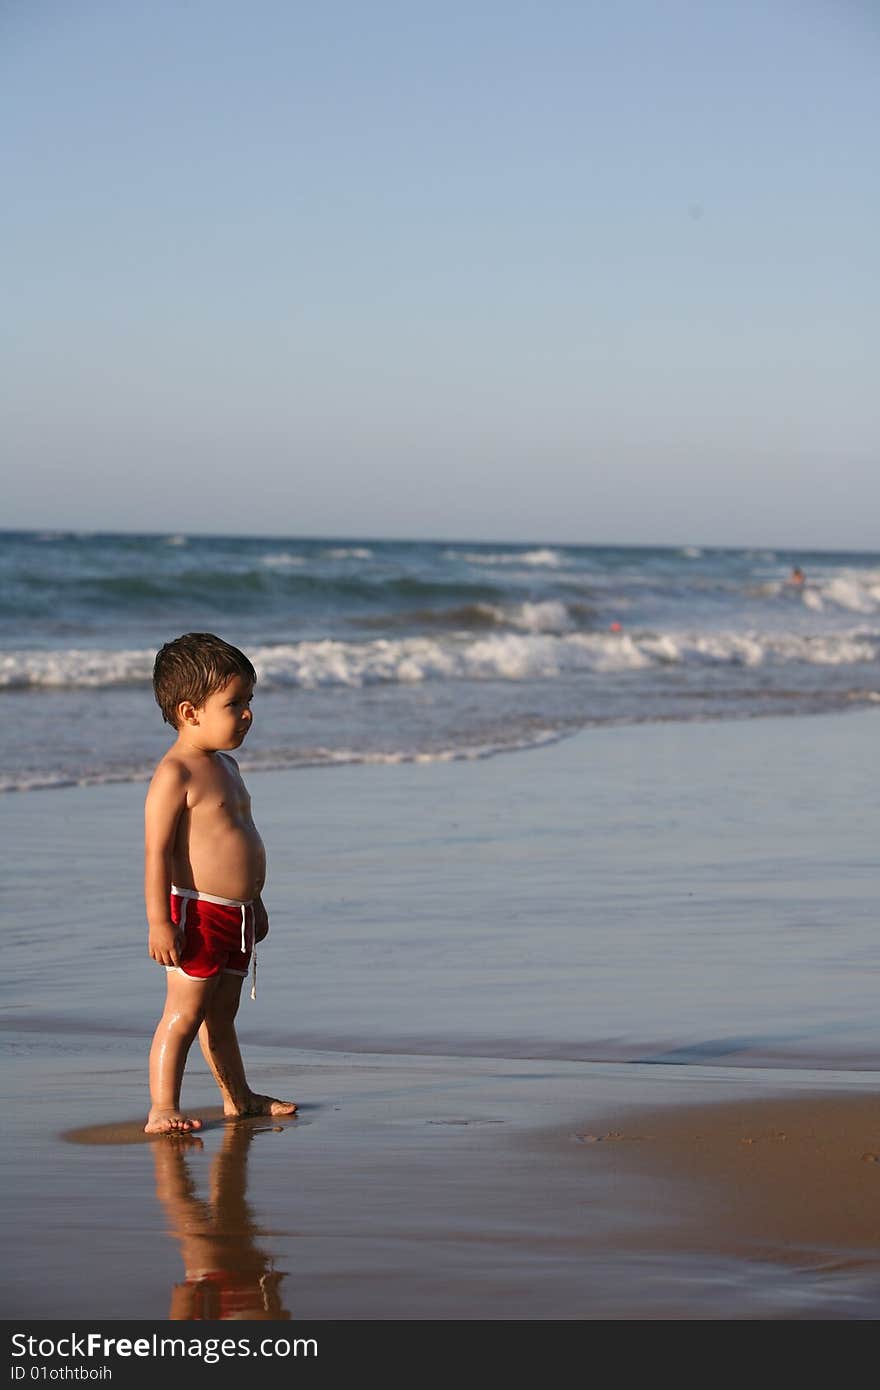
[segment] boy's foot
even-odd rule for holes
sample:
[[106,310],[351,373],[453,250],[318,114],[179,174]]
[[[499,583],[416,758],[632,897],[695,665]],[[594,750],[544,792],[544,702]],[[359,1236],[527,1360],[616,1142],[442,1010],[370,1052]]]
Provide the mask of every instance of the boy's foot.
[[201,1127],[201,1119],[186,1116],[177,1109],[154,1107],[150,1111],[144,1132],[149,1134],[156,1133],[167,1133],[171,1134],[186,1133]]
[[224,1114],[228,1117],[243,1117],[257,1115],[281,1117],[293,1115],[297,1110],[297,1104],[250,1092],[247,1100],[241,1105],[235,1105],[230,1102],[224,1105]]

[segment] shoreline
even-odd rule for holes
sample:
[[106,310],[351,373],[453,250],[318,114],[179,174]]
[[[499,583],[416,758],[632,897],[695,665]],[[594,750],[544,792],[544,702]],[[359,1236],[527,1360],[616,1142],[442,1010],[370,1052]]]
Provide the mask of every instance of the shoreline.
[[[768,710],[731,714],[705,713],[697,717],[669,716],[646,718],[621,716],[585,723],[573,729],[547,731],[533,740],[512,745],[436,752],[387,753],[355,752],[341,756],[278,763],[240,760],[240,768],[247,777],[367,768],[387,769],[480,764],[527,754],[538,754],[543,750],[589,738],[608,731],[679,728],[685,729],[757,723],[783,723],[865,716],[874,717],[880,698],[876,692],[867,692],[854,699],[850,696],[831,706],[783,712]],[[152,777],[155,762],[140,770],[81,777],[59,776],[59,780],[35,781],[26,785],[0,785],[0,797],[38,793],[85,790],[91,788],[146,785]]]
[[[814,1055],[785,1053],[756,1055],[741,1053],[736,1061],[722,1050],[714,1054],[702,1045],[699,1056],[689,1057],[685,1047],[679,1053],[648,1055],[649,1049],[634,1049],[631,1055],[624,1050],[579,1049],[557,1044],[523,1046],[512,1039],[493,1041],[488,1047],[485,1039],[461,1040],[396,1037],[359,1039],[286,1033],[270,1028],[247,1032],[247,1047],[281,1048],[314,1056],[408,1058],[440,1062],[552,1063],[562,1065],[614,1066],[623,1069],[653,1068],[659,1071],[685,1069],[696,1076],[722,1070],[749,1075],[767,1076],[776,1073],[818,1081],[822,1076],[880,1082],[880,1060],[871,1050],[834,1055],[825,1050]],[[56,1036],[143,1038],[143,1028],[107,1020],[84,1020],[75,1016],[20,1017],[7,1013],[0,1015],[0,1035],[51,1033]]]

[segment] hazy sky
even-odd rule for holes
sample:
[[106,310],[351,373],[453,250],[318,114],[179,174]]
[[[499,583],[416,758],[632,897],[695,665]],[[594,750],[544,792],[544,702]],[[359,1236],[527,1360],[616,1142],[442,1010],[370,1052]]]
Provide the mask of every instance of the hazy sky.
[[249,0],[0,0],[0,296],[0,415],[4,483],[0,526],[810,546],[880,548],[879,252],[880,10],[873,0],[435,0]]

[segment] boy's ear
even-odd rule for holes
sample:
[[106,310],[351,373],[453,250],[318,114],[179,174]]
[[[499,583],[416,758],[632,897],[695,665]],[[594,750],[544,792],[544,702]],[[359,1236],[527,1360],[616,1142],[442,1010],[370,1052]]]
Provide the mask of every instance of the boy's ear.
[[179,703],[177,707],[177,712],[179,725],[198,725],[198,711],[192,702],[187,700]]

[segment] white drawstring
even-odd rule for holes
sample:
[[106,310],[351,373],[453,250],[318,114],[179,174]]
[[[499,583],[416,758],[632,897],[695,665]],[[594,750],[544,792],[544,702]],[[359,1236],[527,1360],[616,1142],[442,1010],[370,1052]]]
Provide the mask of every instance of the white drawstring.
[[[255,924],[255,909],[253,903],[250,903],[251,908],[253,923],[252,960],[252,985],[250,993],[250,999],[256,1001],[256,947]],[[242,954],[246,954],[246,915],[247,905],[242,903]]]

